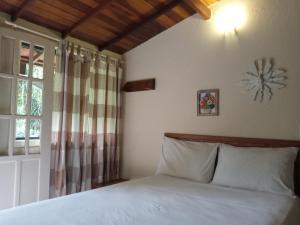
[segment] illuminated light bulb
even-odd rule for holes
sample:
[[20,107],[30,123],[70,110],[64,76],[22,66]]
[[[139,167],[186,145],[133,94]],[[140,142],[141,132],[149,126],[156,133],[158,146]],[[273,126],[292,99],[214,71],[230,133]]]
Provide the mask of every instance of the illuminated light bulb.
[[236,4],[232,4],[234,5],[229,5],[222,8],[216,11],[215,16],[215,21],[216,27],[218,32],[227,33],[236,31],[243,26],[246,22],[246,13],[245,9],[242,5]]

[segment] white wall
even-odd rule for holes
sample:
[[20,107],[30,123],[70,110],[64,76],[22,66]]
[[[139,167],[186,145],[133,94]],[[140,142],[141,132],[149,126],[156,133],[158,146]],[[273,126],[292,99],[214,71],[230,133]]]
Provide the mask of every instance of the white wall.
[[[162,139],[164,132],[178,132],[235,136],[294,139],[299,139],[300,111],[300,19],[300,0],[239,0],[245,5],[248,12],[248,20],[246,26],[238,32],[238,36],[229,36],[225,37],[215,31],[213,20],[204,21],[196,14],[132,50],[125,55],[127,63],[126,80],[132,80],[155,77],[157,82],[157,87],[155,91],[125,93],[123,152],[122,164],[124,177],[139,177],[153,174],[158,162]],[[288,87],[276,92],[271,102],[263,103],[253,102],[238,84],[242,73],[247,71],[251,63],[256,59],[263,57],[273,57],[278,67],[282,67],[288,70]],[[197,117],[196,110],[196,95],[198,89],[220,88],[220,117]],[[214,9],[233,1],[227,0],[222,0]]]

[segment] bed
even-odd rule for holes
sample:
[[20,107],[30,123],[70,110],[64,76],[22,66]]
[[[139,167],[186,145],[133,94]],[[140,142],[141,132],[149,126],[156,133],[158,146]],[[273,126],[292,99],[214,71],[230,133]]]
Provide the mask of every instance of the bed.
[[[158,225],[218,225],[222,224],[239,225],[300,225],[300,207],[299,198],[296,197],[263,192],[229,188],[211,184],[206,184],[164,175],[158,175],[149,177],[137,179],[106,187],[58,198],[44,201],[6,210],[0,211],[0,225],[7,225],[123,225]],[[219,137],[197,135],[169,134],[165,136],[186,140],[213,142],[220,142],[240,146],[258,146],[262,147],[271,146],[299,146],[299,142],[272,140]],[[298,189],[298,172],[299,155],[295,169],[295,183]]]

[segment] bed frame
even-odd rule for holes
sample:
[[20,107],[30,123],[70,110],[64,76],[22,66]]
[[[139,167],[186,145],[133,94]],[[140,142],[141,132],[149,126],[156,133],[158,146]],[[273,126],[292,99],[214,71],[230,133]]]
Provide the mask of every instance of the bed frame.
[[[285,147],[296,147],[300,148],[300,141],[289,140],[267,139],[253,138],[233,137],[219,136],[201,135],[191,134],[171,133],[165,133],[165,136],[171,138],[188,141],[202,142],[217,143],[222,143],[231,145],[239,147],[270,147],[274,148]],[[294,175],[295,187],[295,192],[297,196],[300,196],[300,152],[299,150],[295,164],[295,171]]]

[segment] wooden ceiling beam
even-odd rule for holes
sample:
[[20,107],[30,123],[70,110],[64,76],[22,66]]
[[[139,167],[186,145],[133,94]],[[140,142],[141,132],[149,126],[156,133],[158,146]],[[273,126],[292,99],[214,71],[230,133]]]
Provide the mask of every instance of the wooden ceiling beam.
[[99,51],[101,51],[111,46],[119,41],[131,33],[137,30],[141,27],[150,22],[156,19],[163,14],[177,6],[184,1],[182,0],[174,0],[169,3],[163,6],[159,9],[154,12],[143,20],[130,26],[120,34],[114,38],[104,43],[99,46]]
[[103,1],[99,3],[99,5],[95,8],[89,13],[88,13],[72,26],[63,32],[62,37],[65,38],[69,35],[75,30],[83,24],[89,20],[97,15],[101,9],[105,8],[104,7],[114,1],[112,0],[103,0]]
[[208,6],[205,0],[184,0],[187,4],[188,5],[192,8],[201,16],[206,20],[210,19],[211,17],[211,10],[206,6]]
[[24,0],[23,2],[17,10],[17,11],[13,13],[12,17],[12,21],[15,22],[22,14],[35,0]]

